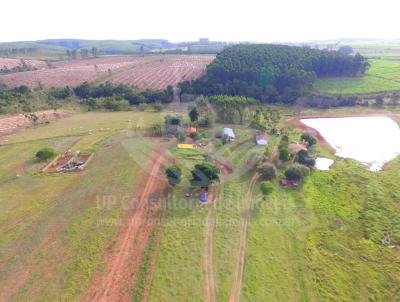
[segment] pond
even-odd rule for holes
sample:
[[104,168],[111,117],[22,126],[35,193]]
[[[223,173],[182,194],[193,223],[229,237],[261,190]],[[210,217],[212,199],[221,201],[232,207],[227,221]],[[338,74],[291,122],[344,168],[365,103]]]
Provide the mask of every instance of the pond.
[[400,154],[400,129],[397,123],[387,117],[347,117],[345,118],[327,118],[301,119],[302,123],[317,130],[324,138],[336,151],[336,156],[354,159],[365,165],[372,171],[378,171],[382,169],[385,163],[390,161]]

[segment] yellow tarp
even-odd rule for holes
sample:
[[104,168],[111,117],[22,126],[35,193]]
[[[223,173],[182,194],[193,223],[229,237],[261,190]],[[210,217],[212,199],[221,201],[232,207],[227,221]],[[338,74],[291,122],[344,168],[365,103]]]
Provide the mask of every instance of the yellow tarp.
[[194,146],[191,144],[179,144],[176,146],[180,149],[194,149]]

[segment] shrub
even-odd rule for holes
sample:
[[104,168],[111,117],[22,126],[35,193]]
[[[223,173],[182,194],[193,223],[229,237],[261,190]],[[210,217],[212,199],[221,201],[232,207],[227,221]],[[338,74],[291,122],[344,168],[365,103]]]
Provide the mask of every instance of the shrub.
[[307,166],[311,167],[315,166],[315,159],[308,156],[308,152],[304,150],[300,150],[297,154],[297,159],[299,163]]
[[301,140],[306,142],[309,146],[315,145],[317,142],[316,138],[312,135],[309,133],[303,133],[301,136]]
[[184,142],[185,140],[185,133],[183,131],[179,130],[180,131],[177,131],[175,135],[179,142]]
[[271,180],[275,178],[276,177],[276,173],[274,167],[270,164],[266,164],[259,166],[257,169],[258,172],[260,173],[263,180]]
[[41,161],[46,160],[50,158],[52,158],[56,156],[57,154],[53,149],[49,148],[42,148],[35,155],[37,159]]
[[303,165],[295,165],[290,167],[285,171],[285,175],[287,179],[296,181],[297,180],[298,181],[302,179],[310,174],[310,169],[307,167]]
[[153,107],[154,111],[157,112],[161,112],[163,108],[164,107],[160,104],[154,104]]
[[194,132],[190,134],[190,137],[194,139],[194,140],[198,140],[201,139],[202,136],[201,135],[199,132]]
[[173,186],[174,186],[180,183],[181,181],[182,171],[180,167],[176,165],[172,165],[166,169],[166,176],[170,185]]
[[279,159],[283,161],[288,161],[290,158],[290,153],[287,147],[281,147],[279,150]]
[[273,191],[273,186],[271,182],[267,181],[263,181],[260,186],[261,191],[263,194],[264,195],[270,195]]

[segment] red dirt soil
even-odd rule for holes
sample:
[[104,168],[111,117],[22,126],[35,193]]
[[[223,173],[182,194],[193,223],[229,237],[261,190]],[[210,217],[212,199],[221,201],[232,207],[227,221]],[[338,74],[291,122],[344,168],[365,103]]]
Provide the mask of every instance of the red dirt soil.
[[169,85],[176,86],[181,80],[193,80],[199,76],[204,72],[206,67],[214,58],[214,56],[208,55],[156,55],[152,56],[136,56],[114,57],[105,57],[88,59],[57,62],[53,64],[53,68],[46,68],[39,70],[0,75],[0,82],[10,87],[14,87],[24,85],[34,88],[40,86],[49,88],[54,87],[77,86],[86,81],[110,81],[114,83],[121,83],[141,88],[163,89]]
[[159,175],[163,162],[167,160],[164,155],[165,150],[160,147],[150,157],[152,164],[151,170],[144,174],[142,178],[135,187],[131,200],[132,209],[127,212],[115,243],[111,248],[112,249],[106,259],[106,268],[104,273],[99,272],[101,275],[94,278],[86,296],[83,300],[88,301],[104,302],[109,301],[131,301],[134,286],[141,263],[142,258],[147,245],[150,239],[152,229],[158,223],[154,218],[157,214],[160,208],[161,204],[159,197],[163,195],[166,187],[165,181],[160,180]]
[[[22,66],[22,64],[21,59],[7,58],[0,58],[0,69],[6,68],[10,69],[18,66]],[[40,69],[47,68],[47,63],[43,61],[37,60],[24,60],[25,64],[26,64],[33,67],[37,69]]]

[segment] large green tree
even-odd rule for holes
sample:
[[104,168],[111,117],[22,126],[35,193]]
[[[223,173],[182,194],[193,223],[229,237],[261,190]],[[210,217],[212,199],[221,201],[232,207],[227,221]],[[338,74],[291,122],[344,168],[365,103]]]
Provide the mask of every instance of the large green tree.
[[172,165],[166,169],[165,173],[169,183],[171,186],[175,186],[179,184],[181,182],[182,176],[182,171],[180,167],[176,165]]
[[191,171],[192,177],[191,181],[190,181],[192,186],[207,188],[211,186],[214,182],[219,181],[219,179],[220,169],[217,167],[209,163],[205,162],[200,164],[196,164],[193,170]]

